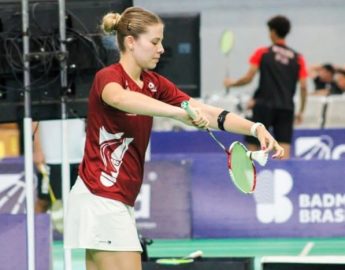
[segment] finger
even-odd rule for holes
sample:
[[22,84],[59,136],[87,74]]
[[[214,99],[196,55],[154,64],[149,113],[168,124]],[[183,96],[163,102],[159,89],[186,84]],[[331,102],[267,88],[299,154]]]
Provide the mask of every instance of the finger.
[[269,138],[265,137],[261,138],[259,140],[262,151],[263,150],[267,152],[268,152],[272,150],[272,145],[270,145],[269,140],[270,142]]
[[273,158],[277,158],[281,159],[283,158],[285,154],[285,150],[281,147],[277,148],[277,149],[275,153],[272,157]]
[[203,128],[208,127],[209,123],[208,119],[204,118],[200,118],[199,120],[195,120],[194,119],[193,124],[196,126],[200,128]]
[[276,142],[275,141],[272,137],[269,137],[268,139],[268,143],[267,150],[265,151],[269,152],[272,151],[274,147]]

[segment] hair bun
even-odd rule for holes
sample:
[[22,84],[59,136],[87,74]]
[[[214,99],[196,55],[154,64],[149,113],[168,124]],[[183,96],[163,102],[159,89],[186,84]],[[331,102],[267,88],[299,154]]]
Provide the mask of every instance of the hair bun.
[[106,33],[110,33],[117,30],[119,22],[121,19],[121,15],[118,13],[109,13],[105,15],[102,20],[102,24],[101,26],[104,32]]

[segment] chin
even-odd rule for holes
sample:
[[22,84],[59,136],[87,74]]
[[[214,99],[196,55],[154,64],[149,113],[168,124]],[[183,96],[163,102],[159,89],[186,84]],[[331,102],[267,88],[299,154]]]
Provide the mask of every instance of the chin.
[[156,68],[157,64],[158,63],[154,63],[154,64],[147,65],[146,69],[147,69],[151,70]]

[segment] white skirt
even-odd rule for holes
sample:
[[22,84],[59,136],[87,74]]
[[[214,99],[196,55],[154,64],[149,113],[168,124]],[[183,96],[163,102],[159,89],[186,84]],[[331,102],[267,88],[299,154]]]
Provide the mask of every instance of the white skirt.
[[64,225],[64,248],[77,248],[92,249],[110,251],[142,251],[136,227],[134,212],[134,208],[127,205],[121,202],[92,194],[86,186],[79,176],[69,195]]

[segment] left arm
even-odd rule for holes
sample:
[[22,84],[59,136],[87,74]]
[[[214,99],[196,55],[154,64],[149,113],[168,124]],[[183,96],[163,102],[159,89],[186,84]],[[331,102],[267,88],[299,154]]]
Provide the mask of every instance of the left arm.
[[[251,135],[251,129],[255,123],[239,116],[231,112],[226,115],[223,126],[225,131],[247,135]],[[273,157],[281,158],[285,154],[283,149],[266,129],[262,124],[256,128],[255,134],[259,141],[262,149],[268,151],[275,150],[275,153]],[[210,128],[219,130],[217,118],[223,110],[223,109],[202,103],[197,101],[193,99],[190,99],[190,104],[193,108],[197,109],[200,114],[204,116],[208,119]]]
[[40,134],[39,129],[39,124],[38,122],[34,122],[32,123],[33,137],[33,159],[34,163],[38,166],[40,164],[45,164],[45,158],[41,144]]
[[250,65],[250,66],[247,72],[243,76],[236,80],[235,79],[227,78],[224,79],[224,86],[229,88],[241,86],[249,84],[253,79],[255,75],[258,70],[258,67],[254,65]]
[[299,124],[303,121],[303,114],[305,107],[307,96],[307,83],[305,78],[300,80],[300,107],[296,115],[296,123]]

